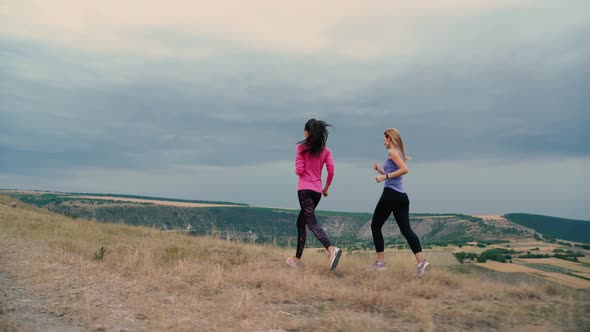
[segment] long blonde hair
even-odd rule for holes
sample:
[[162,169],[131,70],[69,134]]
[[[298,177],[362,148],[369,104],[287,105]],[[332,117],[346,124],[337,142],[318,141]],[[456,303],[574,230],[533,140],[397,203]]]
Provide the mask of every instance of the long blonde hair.
[[397,129],[393,128],[388,128],[384,133],[384,135],[390,139],[395,147],[401,152],[404,159],[406,161],[410,159],[410,157],[406,155],[404,146],[403,141],[401,135]]

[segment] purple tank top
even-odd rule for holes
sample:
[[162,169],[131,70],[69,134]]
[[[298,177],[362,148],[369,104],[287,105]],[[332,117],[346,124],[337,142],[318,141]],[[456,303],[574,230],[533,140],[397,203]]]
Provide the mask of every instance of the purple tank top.
[[[401,177],[390,178],[392,179],[387,179],[384,184],[384,186],[395,190],[401,193],[405,193],[402,182],[402,177],[400,176]],[[400,168],[390,159],[388,157],[383,165],[383,170],[387,173],[391,173],[396,171]]]

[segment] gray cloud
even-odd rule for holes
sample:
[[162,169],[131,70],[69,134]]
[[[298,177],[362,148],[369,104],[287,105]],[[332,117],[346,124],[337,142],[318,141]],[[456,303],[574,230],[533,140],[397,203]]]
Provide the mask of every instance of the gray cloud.
[[[60,48],[39,42],[16,40],[0,36],[0,175],[46,178],[54,171],[75,173],[81,169],[103,170],[111,177],[118,172],[143,172],[137,179],[146,179],[145,174],[175,173],[189,176],[191,167],[220,167],[224,169],[253,169],[260,165],[279,165],[290,168],[296,141],[302,138],[303,125],[308,118],[317,117],[333,124],[329,142],[338,163],[345,164],[349,177],[374,161],[383,160],[382,131],[392,126],[401,130],[414,166],[424,170],[438,162],[487,162],[516,163],[527,160],[529,166],[540,160],[562,158],[569,160],[570,166],[577,160],[587,160],[590,154],[588,129],[590,97],[590,46],[585,41],[590,31],[590,24],[577,16],[571,23],[552,23],[554,28],[547,33],[521,13],[503,22],[521,33],[495,32],[497,16],[486,17],[472,29],[466,29],[472,22],[450,19],[430,23],[415,36],[423,52],[359,60],[309,54],[304,56],[248,49],[243,46],[173,31],[153,31],[145,33],[155,39],[167,38],[167,44],[208,49],[208,55],[201,57],[130,57]],[[174,193],[161,178],[160,192]],[[145,193],[157,193],[157,187],[143,186]],[[274,178],[279,179],[293,172],[288,168]],[[80,185],[92,187],[92,181],[78,181]],[[183,197],[190,196],[190,188],[184,188]],[[231,199],[200,196],[201,199]],[[343,196],[340,201],[354,200]]]
[[[590,100],[581,87],[590,86],[590,80],[582,68],[588,68],[589,50],[578,47],[583,32],[562,42],[548,55],[547,45],[514,50],[485,61],[461,61],[471,55],[457,54],[456,62],[426,61],[410,70],[390,73],[385,65],[384,72],[370,81],[360,81],[356,91],[350,81],[338,83],[339,76],[328,69],[323,79],[314,79],[313,71],[321,66],[321,61],[305,64],[291,59],[259,58],[232,72],[209,73],[202,78],[198,73],[208,65],[185,63],[178,66],[183,73],[194,71],[194,75],[165,77],[161,67],[175,68],[172,63],[159,63],[152,67],[131,66],[123,76],[133,76],[137,79],[121,84],[113,84],[108,77],[117,73],[99,73],[95,85],[78,83],[91,81],[93,77],[83,58],[73,65],[54,63],[53,72],[65,71],[78,78],[71,83],[53,75],[44,80],[27,79],[3,69],[6,115],[9,119],[3,122],[4,141],[19,146],[29,141],[26,149],[54,154],[54,165],[92,165],[148,168],[179,164],[246,164],[291,158],[290,146],[299,138],[304,121],[310,117],[322,117],[335,125],[330,142],[343,160],[367,159],[380,152],[380,138],[384,127],[395,126],[404,134],[408,148],[418,162],[495,155],[530,157],[546,153],[570,155],[588,155],[588,147],[579,142],[589,136],[582,126],[589,116],[584,111]],[[13,53],[27,56],[27,60],[42,66],[49,51],[37,52],[38,46],[28,50],[16,47]],[[579,53],[568,62],[556,61],[573,48]],[[300,63],[301,68],[290,68],[291,63]],[[349,89],[349,94],[331,93]],[[347,75],[354,79],[357,69]],[[35,53],[43,54],[43,58],[34,58]],[[51,58],[61,58],[59,52]]]

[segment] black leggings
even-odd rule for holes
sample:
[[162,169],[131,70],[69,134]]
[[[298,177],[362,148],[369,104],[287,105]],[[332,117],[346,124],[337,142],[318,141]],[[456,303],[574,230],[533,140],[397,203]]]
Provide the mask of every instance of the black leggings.
[[375,209],[372,220],[371,227],[375,248],[377,252],[384,252],[384,241],[381,229],[392,212],[403,236],[406,238],[414,254],[422,251],[421,245],[417,236],[411,228],[409,220],[409,199],[406,193],[401,193],[393,189],[385,187],[381,197]]
[[315,215],[315,209],[319,203],[322,194],[311,190],[298,190],[298,196],[301,209],[297,221],[298,237],[296,255],[296,257],[300,259],[302,255],[306,240],[306,231],[305,227],[306,225],[314,234],[326,249],[332,245],[327,235],[317,222]]

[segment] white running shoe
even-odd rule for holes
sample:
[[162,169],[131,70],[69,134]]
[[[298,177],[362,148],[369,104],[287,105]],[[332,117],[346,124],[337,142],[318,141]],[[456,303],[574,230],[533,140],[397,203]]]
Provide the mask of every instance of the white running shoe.
[[423,260],[417,267],[417,272],[416,276],[418,277],[422,277],[429,269],[430,271],[430,264],[425,260]]
[[302,265],[301,262],[296,261],[294,257],[288,257],[286,260],[287,264],[294,268],[298,268]]
[[334,270],[337,266],[341,255],[342,254],[342,250],[341,249],[337,247],[333,247],[333,249],[331,253],[330,254],[330,270]]
[[383,271],[387,270],[385,263],[377,261],[372,264],[372,265],[367,268],[368,270]]

